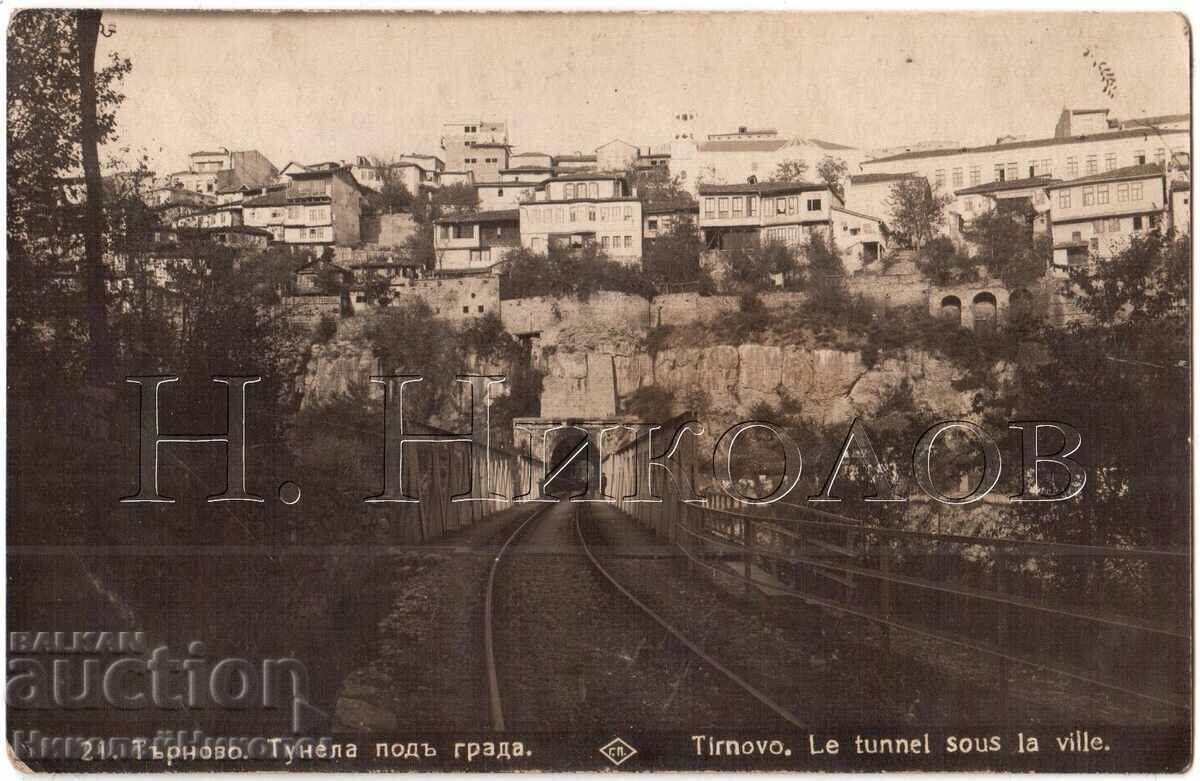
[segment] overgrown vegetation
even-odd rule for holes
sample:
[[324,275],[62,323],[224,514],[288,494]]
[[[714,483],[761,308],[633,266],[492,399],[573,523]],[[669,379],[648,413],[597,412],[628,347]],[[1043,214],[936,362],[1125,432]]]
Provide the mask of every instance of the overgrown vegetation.
[[551,247],[545,254],[522,249],[509,254],[501,281],[501,296],[502,300],[539,296],[571,296],[585,301],[594,293],[602,291],[622,292],[649,297],[655,293],[653,285],[638,265],[614,261],[593,244],[577,248]]

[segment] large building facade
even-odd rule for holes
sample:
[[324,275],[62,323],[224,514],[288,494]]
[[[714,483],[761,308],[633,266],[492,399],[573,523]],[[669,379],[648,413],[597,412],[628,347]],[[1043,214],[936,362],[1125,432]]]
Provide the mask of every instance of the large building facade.
[[639,263],[642,256],[643,225],[642,204],[623,176],[614,174],[592,173],[567,174],[547,181],[534,192],[533,198],[520,204],[520,228],[522,245],[536,252],[544,252],[553,247],[580,247],[594,245],[614,260],[629,263]]

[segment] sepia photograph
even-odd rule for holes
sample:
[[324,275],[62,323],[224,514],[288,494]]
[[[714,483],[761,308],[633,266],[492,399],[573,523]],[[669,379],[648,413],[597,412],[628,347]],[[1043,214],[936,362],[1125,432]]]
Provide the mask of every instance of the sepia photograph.
[[1192,38],[1189,18],[1170,12],[614,12],[69,8],[10,7],[6,16],[6,732],[8,764],[24,772],[1000,771],[1182,773],[1193,764]]

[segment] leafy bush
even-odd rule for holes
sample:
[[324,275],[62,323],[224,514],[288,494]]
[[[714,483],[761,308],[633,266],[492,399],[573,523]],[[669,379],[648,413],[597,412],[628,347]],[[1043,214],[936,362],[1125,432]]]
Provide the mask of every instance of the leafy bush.
[[314,341],[319,344],[324,344],[328,342],[335,336],[337,329],[337,323],[335,319],[328,315],[323,315],[317,325],[314,334]]
[[639,267],[611,260],[599,249],[592,245],[580,248],[552,248],[545,254],[523,249],[509,254],[501,284],[501,298],[505,300],[537,296],[573,296],[586,301],[594,292],[605,291],[622,292],[649,297],[654,294],[653,285]]
[[661,424],[671,419],[673,415],[674,397],[670,391],[655,385],[649,385],[638,388],[624,401],[624,408],[626,413],[637,417],[644,422]]

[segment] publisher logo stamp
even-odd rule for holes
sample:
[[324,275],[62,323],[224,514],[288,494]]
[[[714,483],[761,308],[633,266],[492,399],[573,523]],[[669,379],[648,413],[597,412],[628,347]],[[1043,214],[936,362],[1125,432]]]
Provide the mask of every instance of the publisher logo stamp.
[[638,752],[631,745],[619,737],[615,737],[599,749],[599,753],[615,766],[620,766]]

